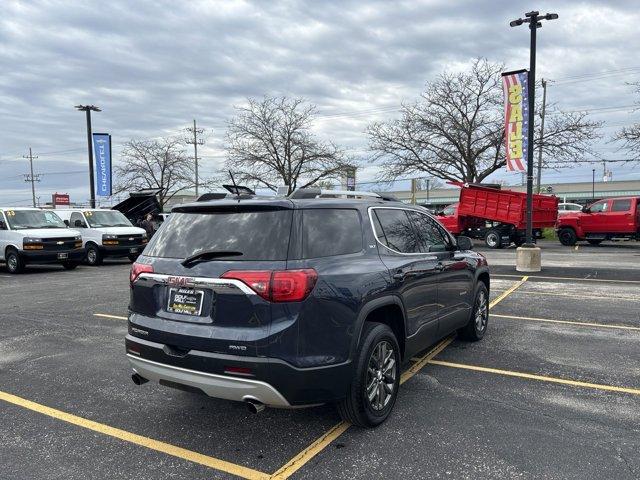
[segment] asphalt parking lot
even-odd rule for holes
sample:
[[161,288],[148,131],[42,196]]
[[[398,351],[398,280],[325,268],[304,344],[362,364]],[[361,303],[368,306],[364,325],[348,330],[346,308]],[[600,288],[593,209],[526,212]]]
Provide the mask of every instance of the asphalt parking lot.
[[492,267],[491,318],[487,337],[475,345],[448,338],[408,363],[396,408],[388,421],[376,430],[362,430],[342,423],[330,405],[302,410],[267,410],[255,416],[239,405],[150,384],[134,386],[124,354],[129,263],[110,262],[99,268],[82,267],[70,272],[57,267],[33,268],[21,276],[9,276],[0,266],[0,479],[145,478],[207,479],[216,478],[459,478],[640,479],[640,242],[607,243],[600,246],[561,247],[557,242],[542,242],[544,272],[526,276],[514,272],[514,250],[485,251]]

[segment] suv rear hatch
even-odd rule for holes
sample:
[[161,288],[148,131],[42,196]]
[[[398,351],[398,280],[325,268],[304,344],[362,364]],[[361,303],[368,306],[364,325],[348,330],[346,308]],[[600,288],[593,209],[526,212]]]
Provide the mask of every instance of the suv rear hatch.
[[248,200],[241,203],[236,201],[221,201],[175,208],[163,227],[158,231],[132,269],[132,286],[130,306],[133,323],[149,332],[145,339],[167,345],[169,354],[178,356],[191,350],[249,356],[268,356],[267,348],[271,325],[270,287],[274,271],[285,270],[293,217],[293,204],[287,200],[263,202]]

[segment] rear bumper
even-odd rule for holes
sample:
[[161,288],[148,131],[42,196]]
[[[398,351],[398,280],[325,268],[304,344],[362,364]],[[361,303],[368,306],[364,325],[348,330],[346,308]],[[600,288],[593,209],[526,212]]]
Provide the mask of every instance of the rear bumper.
[[[21,251],[20,254],[24,261],[28,264],[59,263],[70,261],[73,262],[81,262],[85,253],[83,249],[77,249],[73,250],[51,251],[36,250],[32,251]],[[59,253],[67,253],[67,258],[65,259],[58,258]]]
[[[280,359],[231,355],[193,350],[186,352],[177,352],[169,346],[159,343],[148,341],[129,334],[125,337],[127,356],[134,370],[144,378],[173,386],[171,383],[193,387],[213,397],[241,401],[249,399],[257,400],[269,406],[287,407],[311,405],[333,402],[345,397],[352,380],[352,366],[351,362],[319,367],[298,368]],[[248,368],[253,375],[232,375],[224,372],[233,367]]]
[[271,385],[262,381],[201,372],[159,363],[141,358],[131,354],[126,354],[134,371],[146,379],[162,383],[170,382],[195,388],[212,397],[235,401],[257,401],[266,405],[281,407],[291,407],[288,401]]

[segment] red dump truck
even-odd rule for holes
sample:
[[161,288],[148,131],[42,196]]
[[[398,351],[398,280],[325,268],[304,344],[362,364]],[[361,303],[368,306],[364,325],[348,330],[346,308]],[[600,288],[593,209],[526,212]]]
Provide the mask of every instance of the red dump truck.
[[[461,188],[459,202],[446,208],[439,217],[442,224],[454,235],[462,235],[483,239],[489,248],[501,248],[514,243],[519,246],[525,242],[526,216],[526,193],[509,190],[504,190],[498,185],[468,184],[457,182],[450,183]],[[557,218],[559,199],[554,196],[533,194],[533,228],[537,238],[541,236],[542,228],[555,226]]]

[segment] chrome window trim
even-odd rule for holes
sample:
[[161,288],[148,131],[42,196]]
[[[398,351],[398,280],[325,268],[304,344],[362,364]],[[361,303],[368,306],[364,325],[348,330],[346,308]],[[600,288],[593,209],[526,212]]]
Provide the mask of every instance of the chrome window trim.
[[172,277],[186,278],[187,280],[184,285],[176,285],[176,286],[208,288],[214,288],[217,286],[236,288],[247,295],[257,295],[257,293],[244,283],[239,280],[234,279],[199,277],[194,277],[186,275],[171,275],[145,272],[140,274],[134,283],[144,279],[152,280],[156,282],[169,285],[173,285],[168,280]]
[[432,220],[434,220],[429,214],[421,212],[418,210],[409,208],[386,206],[379,206],[374,207],[368,207],[368,213],[372,230],[377,243],[378,243],[383,247],[392,252],[399,255],[410,256],[425,256],[425,255],[433,257],[433,252],[426,253],[426,252],[409,253],[405,253],[397,251],[388,246],[381,242],[377,236],[375,226],[373,220],[372,214],[372,210],[378,209],[399,210],[415,212],[421,214],[428,216]]

